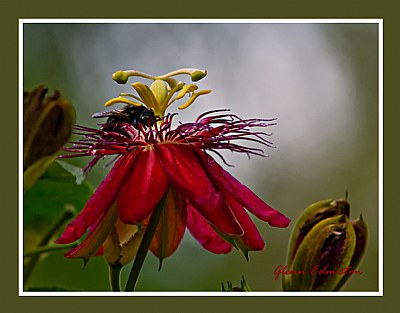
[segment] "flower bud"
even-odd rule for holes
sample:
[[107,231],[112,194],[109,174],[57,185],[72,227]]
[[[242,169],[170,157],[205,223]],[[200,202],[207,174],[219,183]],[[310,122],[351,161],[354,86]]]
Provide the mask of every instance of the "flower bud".
[[313,204],[304,210],[293,230],[288,255],[288,263],[283,280],[283,290],[288,291],[335,291],[339,290],[355,270],[362,258],[366,247],[367,229],[366,224],[362,218],[355,221],[349,221],[349,215],[350,205],[345,199],[319,201]]
[[24,93],[24,132],[23,136],[24,148],[24,189],[29,188],[41,174],[43,174],[49,164],[54,160],[59,149],[67,142],[71,135],[73,126],[75,122],[75,113],[74,109],[67,99],[62,96],[58,90],[54,91],[53,95],[45,97],[48,89],[43,86],[38,86],[33,91]]

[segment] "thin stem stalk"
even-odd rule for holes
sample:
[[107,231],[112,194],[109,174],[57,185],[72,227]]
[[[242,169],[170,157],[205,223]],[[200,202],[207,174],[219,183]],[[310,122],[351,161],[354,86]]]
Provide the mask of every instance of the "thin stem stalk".
[[75,243],[67,245],[51,245],[40,247],[38,248],[24,253],[24,258],[31,257],[45,253],[53,252],[61,250],[70,249],[75,247],[78,245]]
[[158,204],[152,214],[150,218],[149,224],[148,224],[144,235],[133,264],[126,286],[125,291],[134,291],[141,270],[148,252],[151,243],[157,228],[163,210],[166,197],[168,189],[164,196]]
[[117,264],[111,265],[109,267],[109,276],[110,286],[112,291],[117,292],[121,291],[120,282],[120,275],[122,267],[123,266],[118,263]]

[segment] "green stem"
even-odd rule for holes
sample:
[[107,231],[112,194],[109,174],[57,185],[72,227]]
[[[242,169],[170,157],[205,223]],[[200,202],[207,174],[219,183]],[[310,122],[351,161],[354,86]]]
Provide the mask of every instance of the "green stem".
[[148,224],[144,235],[133,264],[126,286],[125,291],[134,291],[136,284],[138,278],[148,252],[151,243],[158,225],[163,210],[166,197],[168,189],[161,201],[157,204],[156,208],[150,218],[149,224]]
[[133,70],[126,70],[122,72],[125,72],[129,77],[134,76],[140,77],[153,80],[157,79],[156,78],[156,77],[139,71]]
[[121,291],[120,284],[120,275],[122,267],[122,265],[118,263],[117,263],[113,265],[109,265],[109,278],[111,290],[115,292]]
[[[68,220],[74,216],[75,210],[72,205],[66,205],[63,213],[50,229],[48,231],[39,243],[38,248],[46,246],[61,226]],[[24,266],[23,281],[24,287],[39,260],[41,256],[41,253],[39,253],[31,256],[31,257]]]
[[37,255],[39,255],[43,253],[47,253],[56,251],[60,250],[69,249],[73,248],[77,246],[77,243],[72,243],[74,244],[64,245],[52,245],[40,247],[36,249],[24,253],[23,257],[25,258],[30,257]]

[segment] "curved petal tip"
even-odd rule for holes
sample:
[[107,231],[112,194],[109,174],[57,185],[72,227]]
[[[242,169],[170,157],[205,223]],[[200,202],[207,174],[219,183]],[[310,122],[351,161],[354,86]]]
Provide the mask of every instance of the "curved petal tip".
[[274,227],[287,228],[291,221],[289,218],[282,214],[278,212],[278,214],[274,214],[270,219],[269,224]]

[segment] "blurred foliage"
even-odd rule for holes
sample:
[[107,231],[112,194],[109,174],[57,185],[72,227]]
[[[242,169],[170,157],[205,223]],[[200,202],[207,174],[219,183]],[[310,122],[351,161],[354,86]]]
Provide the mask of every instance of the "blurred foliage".
[[93,192],[93,188],[87,182],[83,181],[83,175],[81,169],[73,166],[61,160],[57,160],[50,165],[47,170],[36,182],[34,186],[27,191],[24,196],[24,229],[25,233],[24,240],[26,245],[25,248],[30,247],[35,243],[44,232],[62,213],[66,204],[69,204],[79,210],[83,207],[87,200]]
[[[93,193],[93,189],[89,184],[85,182],[81,169],[73,166],[63,161],[55,161],[49,165],[46,171],[24,195],[24,214],[23,218],[24,224],[24,253],[55,246],[52,242],[61,231],[67,221],[71,219],[76,213],[75,208],[82,208],[89,196]],[[39,254],[34,254],[28,257],[24,257],[24,288],[26,289],[28,283],[38,264],[48,253],[41,253]]]

